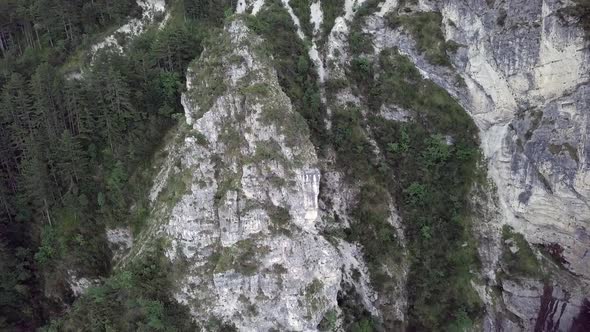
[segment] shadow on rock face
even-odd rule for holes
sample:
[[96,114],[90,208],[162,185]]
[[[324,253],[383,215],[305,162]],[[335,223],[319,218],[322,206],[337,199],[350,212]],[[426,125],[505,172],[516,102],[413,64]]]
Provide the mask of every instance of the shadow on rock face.
[[579,314],[575,319],[570,330],[572,332],[583,332],[590,331],[590,301],[588,299],[584,300],[584,301]]

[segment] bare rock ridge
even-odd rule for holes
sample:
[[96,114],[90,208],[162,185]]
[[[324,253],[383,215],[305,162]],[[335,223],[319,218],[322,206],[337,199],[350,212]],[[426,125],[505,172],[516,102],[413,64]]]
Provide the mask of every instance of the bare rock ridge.
[[342,280],[350,278],[353,269],[362,275],[356,282],[364,285],[367,292],[371,292],[365,268],[354,245],[343,242],[329,242],[317,232],[316,224],[320,219],[318,200],[320,177],[314,148],[310,141],[306,124],[299,114],[293,111],[289,100],[279,87],[276,74],[260,44],[262,40],[250,32],[240,18],[229,23],[214,45],[210,45],[189,69],[186,93],[183,98],[188,124],[181,127],[165,148],[168,154],[152,190],[153,209],[149,229],[145,231],[123,263],[142,253],[143,249],[162,237],[169,245],[166,255],[179,267],[176,297],[179,302],[188,306],[197,321],[205,322],[213,318],[232,323],[240,330],[267,330],[273,328],[292,330],[315,330],[326,313],[338,310],[337,296]]

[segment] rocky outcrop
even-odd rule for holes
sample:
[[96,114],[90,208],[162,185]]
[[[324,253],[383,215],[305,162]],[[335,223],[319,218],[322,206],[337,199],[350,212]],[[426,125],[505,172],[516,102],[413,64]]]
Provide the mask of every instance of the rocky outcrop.
[[123,50],[117,38],[131,39],[144,32],[149,25],[162,19],[161,25],[164,25],[169,16],[165,16],[166,4],[165,0],[136,0],[137,5],[141,8],[142,14],[140,18],[132,18],[124,25],[120,27],[101,41],[91,47],[91,53],[93,57],[99,50],[106,48],[111,48],[120,52]]
[[337,297],[342,284],[355,283],[370,309],[374,298],[360,251],[355,245],[340,240],[330,242],[321,235],[317,226],[321,219],[318,199],[321,176],[314,147],[310,141],[307,126],[302,117],[292,109],[290,101],[280,88],[277,77],[259,37],[252,34],[241,19],[236,18],[189,69],[186,92],[183,98],[187,125],[181,125],[166,146],[167,156],[162,162],[151,193],[152,209],[149,225],[134,242],[134,247],[120,262],[124,265],[160,239],[168,248],[166,254],[178,269],[176,297],[179,302],[188,306],[197,321],[204,323],[213,319],[231,323],[241,330],[314,330],[327,313],[337,319],[339,311]]
[[[578,315],[585,310],[584,306],[585,298],[579,293],[573,294],[556,284],[545,284],[536,280],[526,280],[512,281],[505,281],[503,284],[502,300],[506,307],[507,312],[511,313],[517,316],[522,325],[519,326],[509,319],[503,319],[495,329],[508,330],[512,330],[521,328],[527,331],[570,331],[578,318]],[[488,326],[489,329],[494,326]]]

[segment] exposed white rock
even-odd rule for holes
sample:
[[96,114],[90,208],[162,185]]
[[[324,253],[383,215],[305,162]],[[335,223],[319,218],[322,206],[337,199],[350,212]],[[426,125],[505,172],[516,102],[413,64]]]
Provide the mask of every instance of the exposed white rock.
[[397,8],[398,4],[398,0],[385,0],[384,2],[380,4],[380,9],[378,13],[376,14],[382,17],[389,12],[394,9]]
[[[524,133],[515,132],[518,112],[524,109],[539,109],[542,118],[548,119],[561,115],[553,111],[555,100],[571,99],[571,93],[576,95],[580,105],[588,103],[588,94],[578,86],[590,80],[588,61],[588,44],[581,31],[563,26],[555,12],[561,7],[555,1],[540,1],[530,6],[528,22],[539,26],[517,28],[512,34],[496,37],[500,44],[504,39],[514,43],[512,50],[503,55],[483,34],[496,32],[486,27],[477,13],[461,5],[451,5],[443,7],[442,13],[448,20],[453,21],[462,34],[454,37],[477,42],[466,42],[468,51],[466,71],[473,84],[467,80],[471,102],[468,108],[482,131],[481,135],[483,150],[489,161],[489,173],[497,185],[505,221],[527,237],[533,243],[558,243],[565,248],[564,256],[573,272],[590,277],[590,258],[583,258],[590,243],[582,237],[575,238],[574,234],[584,234],[588,219],[581,216],[589,214],[587,187],[566,179],[572,175],[558,174],[564,171],[559,159],[551,158],[547,150],[549,144],[561,144],[565,141],[585,142],[585,138],[579,131],[586,127],[587,115],[576,110],[576,103],[567,104],[566,116],[572,120],[566,126],[574,126],[569,131],[565,126],[558,129],[570,132],[564,136],[547,133],[539,122],[540,128],[530,128],[533,135],[529,146],[537,151],[518,153],[515,147],[517,141],[526,139]],[[575,178],[584,178],[589,171],[587,165],[580,164],[573,172]],[[540,181],[539,175],[548,180],[551,187],[549,192]],[[533,34],[526,39],[519,39],[519,33]],[[520,77],[526,77],[526,84],[521,83]],[[530,197],[523,203],[523,193]],[[537,48],[537,54],[529,53]],[[536,168],[539,173],[531,173]]]
[[91,280],[84,277],[77,277],[74,271],[68,271],[67,273],[68,277],[67,280],[71,291],[73,296],[78,297],[82,295],[86,292],[88,288],[98,283],[98,280]]
[[261,10],[265,3],[265,0],[238,0],[236,3],[236,10],[235,10],[237,14],[242,14],[249,13],[253,15],[257,15],[260,10]]
[[386,105],[382,105],[380,110],[380,114],[384,119],[394,121],[403,122],[407,122],[412,119],[413,119],[414,115],[411,111],[405,110],[395,106]]
[[297,29],[297,34],[301,40],[305,39],[305,36],[302,30],[301,31],[301,26],[299,18],[296,16],[292,8],[289,3],[289,0],[281,0],[284,6],[291,17]]
[[321,7],[321,1],[317,0],[310,5],[310,21],[314,28],[314,36],[321,32],[321,26],[323,22],[323,13]]
[[122,48],[118,43],[116,37],[118,35],[122,35],[128,38],[132,38],[142,33],[150,23],[153,23],[161,14],[164,19],[164,23],[166,20],[164,15],[165,11],[165,0],[137,0],[138,6],[142,8],[142,17],[138,19],[132,19],[127,23],[116,30],[115,32],[108,36],[102,41],[96,44],[91,47],[91,53],[93,56],[101,49],[109,47],[121,52]]
[[[586,294],[579,294],[576,289],[572,294],[571,290],[564,290],[561,285],[550,284],[548,285],[537,280],[527,279],[520,279],[516,281],[507,280],[503,284],[503,301],[509,311],[521,319],[519,322],[513,324],[522,324],[516,329],[527,331],[535,330],[546,331],[567,331],[571,330],[572,324],[581,310],[581,304]],[[506,326],[510,326],[509,322]]]
[[130,228],[115,228],[113,229],[107,229],[106,232],[107,239],[109,243],[109,247],[113,253],[113,261],[118,261],[123,255],[129,251],[133,244],[133,237]]
[[[369,276],[369,272],[362,255],[362,251],[358,246],[342,241],[339,242],[338,249],[343,257],[345,276],[345,281],[354,285],[355,288],[360,296],[364,306],[370,313],[376,317],[381,316],[380,311],[376,308],[374,304],[378,296],[372,288]],[[399,317],[404,317],[404,308],[400,308]]]
[[[360,251],[354,246],[341,241],[335,246],[318,233],[317,225],[322,217],[318,200],[321,177],[314,148],[309,139],[304,120],[293,111],[289,100],[280,88],[275,71],[265,58],[254,50],[262,41],[251,33],[238,17],[226,29],[217,46],[204,52],[201,58],[192,66],[187,78],[187,92],[183,99],[188,125],[183,125],[165,148],[168,153],[167,159],[163,161],[150,196],[153,200],[150,224],[137,240],[134,249],[123,260],[128,261],[141,254],[142,248],[158,238],[167,239],[170,244],[166,254],[172,261],[186,267],[177,284],[176,299],[189,307],[196,320],[203,321],[214,318],[233,323],[240,331],[263,331],[273,328],[301,331],[314,331],[326,312],[333,309],[338,313],[337,296],[344,279],[355,283],[367,307],[379,315],[373,304],[377,299],[372,291]],[[212,96],[206,90],[214,84],[221,84],[224,88],[220,95]],[[353,268],[361,274],[360,279],[352,281]],[[199,97],[202,93],[213,98],[209,104]],[[206,76],[199,73],[212,69],[217,74]],[[266,86],[266,92],[258,92],[251,87]]]
[[265,0],[254,0],[254,1],[252,5],[252,14],[255,15],[258,13],[264,4],[265,2]]
[[247,6],[248,4],[246,0],[238,0],[236,6],[236,13],[238,14],[242,14],[246,12]]

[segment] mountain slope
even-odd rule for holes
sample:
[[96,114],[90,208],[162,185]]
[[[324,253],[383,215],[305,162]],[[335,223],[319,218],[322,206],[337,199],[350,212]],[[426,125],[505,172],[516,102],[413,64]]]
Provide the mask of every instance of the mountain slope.
[[143,227],[130,247],[115,254],[115,272],[125,274],[160,250],[167,283],[164,300],[181,304],[203,330],[372,330],[583,331],[588,324],[589,264],[587,154],[589,55],[588,40],[569,3],[553,0],[336,1],[242,0],[225,20],[223,29],[211,29],[202,55],[189,66],[182,102],[184,113],[153,161],[154,177]]

